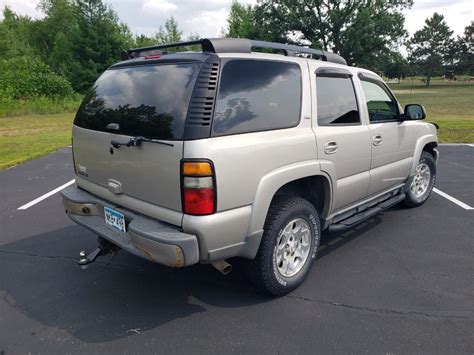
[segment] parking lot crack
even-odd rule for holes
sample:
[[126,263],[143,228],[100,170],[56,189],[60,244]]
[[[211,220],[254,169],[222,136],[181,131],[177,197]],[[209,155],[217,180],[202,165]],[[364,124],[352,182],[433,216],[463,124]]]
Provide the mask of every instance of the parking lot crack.
[[[53,255],[43,255],[31,253],[21,252],[10,251],[4,250],[0,250],[0,253],[4,254],[20,256],[29,257],[33,257],[45,259],[55,259],[62,260],[73,261],[77,264],[78,258],[69,256]],[[128,268],[127,266],[118,264],[116,263],[111,263],[109,259],[109,261],[105,261],[95,260],[94,263],[102,265],[104,265],[112,267],[124,268]]]
[[357,306],[343,303],[324,300],[316,299],[312,299],[304,297],[298,296],[287,295],[286,298],[297,299],[307,302],[318,303],[331,306],[338,307],[360,311],[368,313],[390,316],[408,317],[415,318],[428,318],[436,320],[474,320],[474,316],[468,316],[452,314],[437,314],[425,312],[417,311],[409,311],[399,310],[387,308],[374,308],[362,306]]
[[73,260],[77,260],[77,258],[69,257],[70,256],[50,255],[44,255],[28,253],[0,250],[0,253],[14,255],[43,258],[50,259],[62,259]]

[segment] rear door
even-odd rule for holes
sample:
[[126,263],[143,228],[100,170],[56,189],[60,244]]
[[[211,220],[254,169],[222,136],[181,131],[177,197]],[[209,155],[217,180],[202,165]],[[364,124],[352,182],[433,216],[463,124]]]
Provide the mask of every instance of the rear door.
[[[137,205],[142,201],[167,209],[181,211],[180,173],[180,162],[183,152],[183,139],[185,122],[191,95],[201,63],[168,63],[160,65],[138,65],[107,70],[97,81],[84,100],[75,119],[73,131],[73,145],[78,185],[96,194],[114,201],[119,201],[121,205],[137,210]],[[113,147],[112,140],[126,144],[132,137],[144,137],[155,142],[143,142],[138,146],[127,146]]]
[[362,122],[359,108],[358,99],[351,72],[345,69],[320,67],[311,70],[316,90],[313,107],[313,117],[317,117],[317,124],[314,128],[317,141],[318,159],[323,162],[329,162],[329,164],[323,164],[322,169],[330,168],[328,172],[335,180],[333,211],[339,210],[364,198],[367,194],[369,182],[369,175],[371,156],[371,146],[369,129],[366,124]]
[[383,82],[375,76],[365,74],[359,75],[367,109],[372,146],[372,158],[370,174],[369,196],[404,182],[408,176],[412,165],[414,146],[414,139],[413,130],[410,124],[400,119],[399,108],[398,104],[391,92]]

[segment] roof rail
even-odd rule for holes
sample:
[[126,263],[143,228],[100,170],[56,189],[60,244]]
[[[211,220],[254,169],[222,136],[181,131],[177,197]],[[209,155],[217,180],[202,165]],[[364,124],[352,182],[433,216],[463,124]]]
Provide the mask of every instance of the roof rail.
[[159,51],[170,48],[188,47],[189,46],[200,45],[203,52],[222,53],[250,53],[253,48],[258,48],[273,49],[281,52],[287,56],[291,56],[308,55],[312,58],[339,64],[347,65],[346,59],[334,53],[316,49],[278,43],[245,39],[243,38],[219,38],[209,39],[205,38],[199,40],[176,43],[129,49],[122,52],[122,59],[125,60],[143,56],[144,52]]

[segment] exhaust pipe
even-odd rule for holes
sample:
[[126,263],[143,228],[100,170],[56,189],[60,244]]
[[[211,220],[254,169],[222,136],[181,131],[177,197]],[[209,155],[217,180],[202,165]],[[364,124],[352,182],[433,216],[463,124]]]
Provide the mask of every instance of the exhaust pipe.
[[232,265],[228,263],[224,260],[220,260],[212,263],[212,266],[224,275],[228,275],[232,270]]

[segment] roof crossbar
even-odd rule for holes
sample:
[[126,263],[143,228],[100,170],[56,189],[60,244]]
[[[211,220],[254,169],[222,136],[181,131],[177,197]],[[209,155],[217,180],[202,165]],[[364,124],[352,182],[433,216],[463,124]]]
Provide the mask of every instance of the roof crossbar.
[[294,45],[290,45],[271,42],[252,40],[240,38],[222,38],[208,39],[204,38],[199,40],[176,43],[129,49],[122,52],[122,59],[126,60],[142,56],[146,52],[159,51],[171,48],[176,48],[200,45],[203,52],[220,53],[249,53],[255,48],[271,49],[282,52],[286,56],[310,55],[312,58],[339,64],[348,65],[344,58],[334,53],[325,51],[318,49],[308,48]]

